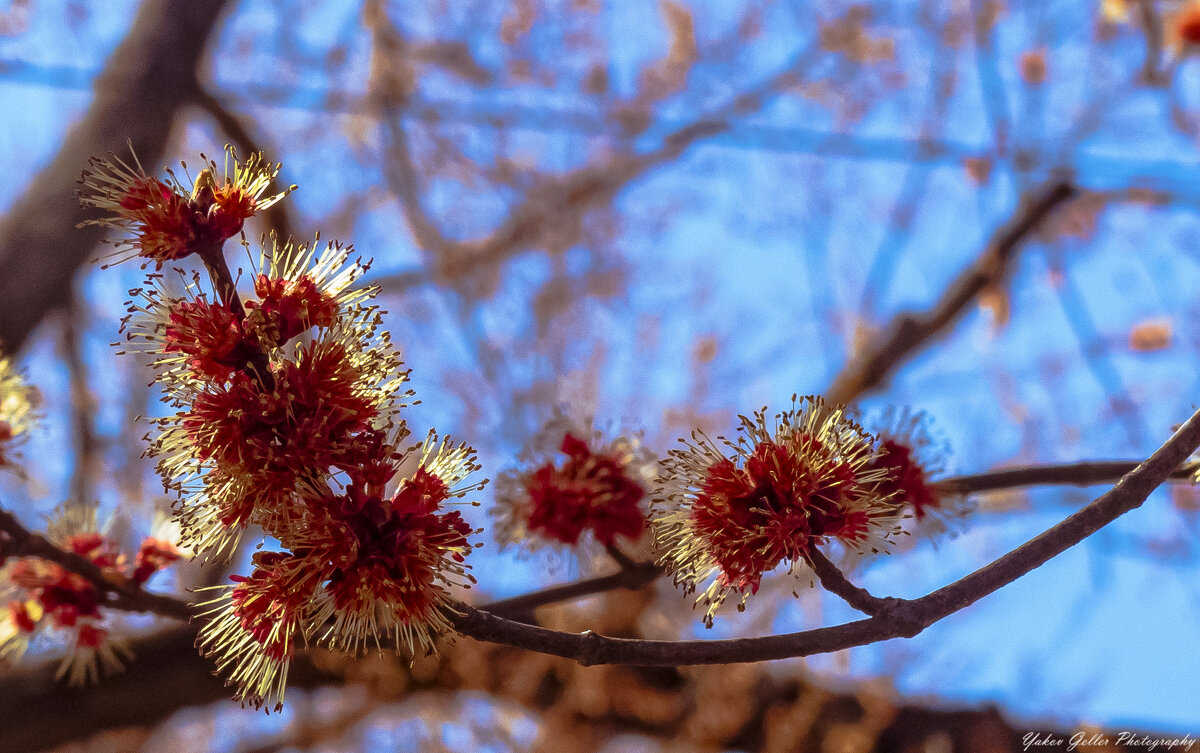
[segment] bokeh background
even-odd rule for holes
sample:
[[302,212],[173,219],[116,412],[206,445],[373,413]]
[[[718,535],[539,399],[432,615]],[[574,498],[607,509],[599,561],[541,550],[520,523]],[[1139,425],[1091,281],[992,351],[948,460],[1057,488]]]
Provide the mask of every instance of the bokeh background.
[[[421,402],[405,415],[418,436],[431,426],[477,446],[489,477],[504,469],[555,408],[635,431],[660,454],[694,428],[727,433],[740,413],[789,405],[792,394],[820,393],[899,313],[928,311],[1023,205],[1053,180],[1072,180],[1081,193],[1024,237],[1001,284],[989,286],[961,317],[858,403],[866,410],[903,405],[926,411],[949,447],[947,470],[965,474],[1004,466],[1147,457],[1190,412],[1200,396],[1200,178],[1200,60],[1178,34],[1189,4],[1169,0],[645,1],[619,0],[200,0],[0,1],[0,331],[43,396],[42,423],[24,450],[27,477],[0,476],[0,500],[34,527],[64,498],[94,499],[136,528],[170,503],[143,452],[144,416],[161,410],[146,364],[111,347],[140,269],[88,263],[102,252],[69,195],[88,155],[135,148],[147,168],[219,153],[227,142],[283,162],[282,180],[301,188],[256,228],[349,241],[365,257]],[[125,676],[77,693],[38,678],[37,656],[0,677],[36,703],[0,708],[0,749],[273,751],[1018,750],[1024,730],[1129,730],[1200,734],[1200,504],[1189,486],[1174,486],[1063,556],[918,637],[773,665],[655,672],[590,668],[459,641],[441,661],[369,656],[349,664],[314,655],[281,715],[258,716],[227,701],[177,628],[142,618],[126,621],[142,657]],[[1056,522],[1103,490],[1057,488],[984,495],[954,536],[913,536],[889,556],[862,563],[853,575],[876,593],[915,597],[971,571]],[[710,632],[671,584],[591,599],[538,615],[548,626],[660,637],[718,637],[798,630],[851,618],[846,606],[782,574],[770,579],[745,614],[724,613]],[[474,554],[478,603],[604,570],[592,556],[504,552],[489,544]],[[225,574],[189,567],[153,583],[166,591],[220,580]],[[475,522],[488,526],[486,490]]]

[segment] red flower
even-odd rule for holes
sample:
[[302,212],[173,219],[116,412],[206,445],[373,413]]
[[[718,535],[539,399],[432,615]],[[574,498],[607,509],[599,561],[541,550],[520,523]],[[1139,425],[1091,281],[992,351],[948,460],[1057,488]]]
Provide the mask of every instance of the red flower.
[[858,473],[850,463],[825,449],[824,443],[807,434],[799,434],[783,445],[769,440],[756,445],[741,469],[730,460],[721,460],[711,466],[691,510],[696,532],[704,538],[727,583],[740,589],[757,592],[761,576],[785,560],[798,561],[806,557],[816,545],[837,538],[851,545],[864,541],[870,518],[855,508],[854,497],[863,495]]
[[871,467],[886,471],[887,477],[878,486],[880,493],[884,496],[892,497],[894,502],[911,506],[918,521],[941,506],[940,496],[936,488],[928,481],[926,471],[917,461],[912,448],[895,439],[883,439],[880,443],[876,457],[871,462]]
[[261,301],[247,303],[247,307],[259,310],[265,321],[265,327],[272,335],[274,345],[282,345],[297,335],[313,327],[329,327],[335,323],[338,312],[338,302],[334,296],[323,291],[310,276],[305,275],[293,280],[282,278],[272,278],[260,273],[255,280],[255,290]]
[[193,301],[179,300],[172,302],[169,311],[169,321],[163,334],[162,353],[180,352],[188,356],[187,366],[198,376],[219,381],[227,378],[235,371],[245,366],[252,358],[259,346],[253,337],[246,333],[242,322],[226,304],[209,302],[203,296]]
[[367,430],[376,413],[373,401],[358,388],[359,374],[340,344],[325,342],[300,350],[297,359],[280,365],[270,390],[265,390],[258,380],[243,372],[234,373],[226,385],[215,385],[198,395],[183,424],[195,445],[200,460],[212,460],[220,467],[290,479],[303,472],[329,468],[344,452],[353,451],[355,433]]
[[940,533],[952,519],[966,515],[971,509],[964,498],[943,496],[930,478],[944,472],[944,459],[948,452],[945,442],[933,433],[930,422],[924,413],[914,413],[906,408],[896,409],[889,408],[870,422],[878,438],[875,457],[870,462],[871,468],[884,474],[877,486],[878,493],[905,511],[911,511],[917,522],[928,533]]
[[896,506],[876,491],[884,473],[868,465],[873,453],[869,435],[839,409],[827,407],[820,398],[808,397],[768,422],[764,410],[742,419],[738,443],[725,442],[732,457],[701,434],[665,460],[663,497],[652,506],[653,525],[662,563],[688,591],[705,581],[710,583],[700,598],[707,606],[704,622],[711,627],[714,613],[731,591],[740,591],[744,598],[758,590],[763,575],[786,562],[790,570],[810,557],[817,546],[834,540],[854,549],[878,550],[895,530]]
[[108,160],[93,159],[81,179],[80,203],[109,212],[108,216],[86,222],[116,229],[132,236],[116,241],[117,248],[127,248],[161,268],[163,264],[200,251],[216,248],[241,231],[245,220],[279,200],[287,191],[265,198],[263,194],[280,167],[264,161],[256,154],[239,163],[230,147],[227,152],[225,169],[219,178],[216,163],[203,157],[206,167],[199,172],[193,186],[185,188],[171,172],[166,180],[147,175],[135,158],[133,167],[115,156]]
[[451,496],[446,482],[425,468],[419,468],[413,476],[405,480],[392,498],[386,501],[352,487],[343,495],[329,499],[327,508],[336,533],[317,546],[322,559],[335,565],[326,588],[333,612],[347,628],[339,632],[339,642],[354,651],[369,635],[358,626],[383,611],[399,626],[418,626],[436,620],[435,612],[447,597],[440,582],[446,569],[456,570],[471,548],[467,538],[473,531],[458,511],[441,512],[440,508]]
[[530,500],[529,529],[553,540],[570,545],[576,544],[585,531],[591,531],[598,541],[607,546],[613,545],[618,534],[636,540],[645,529],[645,519],[639,504],[646,493],[642,486],[625,475],[625,466],[618,457],[603,453],[593,453],[585,442],[569,433],[563,439],[560,451],[568,457],[560,464],[548,462],[533,472],[526,482]]
[[169,566],[181,558],[180,550],[170,542],[148,536],[142,543],[136,556],[134,569],[130,579],[139,584],[144,583],[155,573]]

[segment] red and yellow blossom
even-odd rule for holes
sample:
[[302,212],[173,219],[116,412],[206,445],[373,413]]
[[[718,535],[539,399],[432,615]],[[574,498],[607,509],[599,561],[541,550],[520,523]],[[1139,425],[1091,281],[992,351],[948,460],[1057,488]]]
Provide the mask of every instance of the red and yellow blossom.
[[[6,609],[0,616],[0,657],[10,661],[19,658],[32,638],[44,632],[67,640],[70,647],[57,674],[73,685],[97,681],[101,675],[119,671],[130,654],[124,643],[111,635],[103,605],[92,583],[58,564],[31,557],[20,557],[8,562],[0,573],[0,579],[7,592],[2,594]],[[66,504],[59,508],[47,527],[48,539],[58,547],[88,560],[110,579],[143,584],[154,573],[171,565],[180,558],[180,551],[169,541],[147,537],[142,543],[132,570],[128,567],[128,560],[115,541],[97,528],[96,507],[88,505]]]
[[213,303],[198,277],[181,276],[181,293],[171,293],[165,278],[155,275],[132,303],[125,327],[129,348],[154,354],[159,380],[175,413],[156,420],[160,432],[151,445],[165,483],[184,494],[179,510],[185,544],[212,555],[227,551],[245,526],[257,523],[273,536],[293,517],[305,514],[296,492],[300,485],[316,483],[339,469],[354,468],[365,448],[378,446],[379,437],[406,433],[397,413],[410,393],[403,387],[407,374],[380,325],[378,310],[368,302],[374,290],[350,288],[366,266],[349,260],[353,250],[331,242],[318,253],[313,245],[276,244],[255,280],[256,298],[248,299],[240,316],[227,303]]
[[[372,288],[354,285],[368,267],[343,245],[269,241],[248,284],[240,291],[219,250],[252,213],[279,198],[261,196],[279,166],[265,166],[257,159],[235,165],[233,176],[218,184],[212,163],[187,195],[177,181],[161,182],[122,164],[86,181],[96,189],[92,202],[116,212],[107,223],[134,233],[127,245],[158,264],[199,252],[213,283],[177,270],[177,278],[156,272],[134,297],[123,327],[129,348],[152,356],[169,414],[153,420],[158,429],[149,446],[165,485],[181,494],[176,509],[183,543],[210,558],[231,552],[245,529],[257,525],[280,549],[255,555],[252,574],[237,577],[209,604],[198,644],[237,689],[238,699],[257,705],[282,703],[289,663],[298,646],[311,642],[354,653],[368,643],[432,651],[437,636],[449,629],[449,587],[472,583],[465,561],[473,531],[459,512],[443,507],[482,485],[463,482],[477,468],[471,448],[431,438],[405,453],[397,449],[409,432],[399,413],[410,395],[400,358],[382,327]],[[152,540],[143,545],[133,574],[164,560],[163,554]]]
[[115,242],[117,262],[139,256],[161,268],[164,263],[180,259],[198,252],[209,252],[241,232],[245,220],[274,204],[296,187],[275,194],[265,195],[281,166],[266,162],[260,153],[239,161],[232,147],[227,147],[223,168],[219,170],[216,162],[201,155],[204,166],[190,186],[181,181],[173,171],[167,171],[165,180],[149,175],[134,155],[132,166],[114,155],[108,159],[93,159],[81,178],[80,202],[104,211],[106,215],[84,223],[117,229],[128,236]]
[[9,359],[0,354],[0,468],[13,467],[13,450],[24,438],[35,419],[35,410],[38,400],[38,393],[26,384]]
[[944,472],[944,459],[948,453],[944,441],[932,434],[928,417],[923,413],[914,413],[906,409],[889,409],[868,423],[876,436],[876,453],[868,465],[872,468],[884,471],[886,475],[879,485],[880,491],[914,518],[919,526],[931,532],[941,532],[951,520],[964,516],[970,510],[964,497],[944,495],[931,478]]
[[394,643],[396,649],[433,651],[437,636],[450,630],[448,587],[467,587],[472,581],[465,559],[472,547],[468,537],[475,532],[457,510],[443,509],[482,485],[464,483],[467,476],[478,469],[471,448],[430,437],[421,446],[351,475],[339,489],[307,489],[307,520],[279,536],[287,552],[257,553],[252,576],[234,576],[235,585],[209,604],[209,621],[201,631],[200,648],[215,658],[242,702],[280,706],[283,700],[288,666],[297,646],[315,642],[335,650],[357,653],[369,644]]
[[741,420],[737,442],[722,439],[720,446],[699,432],[663,461],[663,484],[652,506],[651,515],[660,562],[689,593],[706,584],[697,602],[706,605],[705,622],[710,627],[716,610],[734,590],[742,594],[742,603],[759,588],[762,576],[784,562],[792,573],[817,547],[833,541],[858,551],[879,551],[897,530],[898,508],[881,485],[887,473],[870,465],[874,454],[871,436],[838,408],[827,406],[820,397],[804,397],[769,421],[765,409]]
[[555,415],[522,452],[519,465],[499,475],[495,485],[495,505],[491,512],[497,523],[497,537],[502,543],[519,542],[531,547],[545,541],[569,546],[578,545],[586,535],[608,548],[616,545],[619,537],[636,542],[647,528],[647,492],[656,474],[656,459],[634,436],[606,440],[602,432],[579,427],[563,415]]

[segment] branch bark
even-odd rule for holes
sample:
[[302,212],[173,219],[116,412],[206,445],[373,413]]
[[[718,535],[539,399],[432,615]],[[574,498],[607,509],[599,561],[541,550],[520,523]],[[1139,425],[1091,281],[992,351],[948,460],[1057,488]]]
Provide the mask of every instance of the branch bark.
[[1051,183],[1026,202],[1015,218],[998,233],[977,260],[957,278],[933,309],[922,315],[907,312],[896,317],[886,331],[869,343],[863,353],[854,357],[835,378],[825,396],[833,404],[848,404],[864,393],[882,385],[892,373],[928,341],[957,320],[982,291],[1001,282],[1005,277],[1017,249],[1055,209],[1076,195],[1076,189],[1068,182],[1059,180]]
[[128,36],[116,50],[95,85],[96,97],[86,117],[72,128],[53,163],[40,173],[0,224],[0,345],[9,352],[17,352],[44,315],[68,302],[75,271],[90,258],[105,232],[97,226],[75,227],[89,216],[75,198],[76,182],[89,157],[126,151],[130,143],[141,160],[152,165],[162,160],[175,113],[192,98],[198,64],[228,0],[148,0],[142,4]]

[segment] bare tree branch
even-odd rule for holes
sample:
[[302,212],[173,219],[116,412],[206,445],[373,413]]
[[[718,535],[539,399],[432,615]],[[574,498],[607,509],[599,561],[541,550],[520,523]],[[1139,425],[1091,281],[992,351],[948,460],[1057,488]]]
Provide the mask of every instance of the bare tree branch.
[[79,575],[91,583],[104,606],[124,611],[148,613],[179,620],[189,620],[192,615],[191,606],[186,602],[172,597],[149,593],[129,581],[119,581],[108,578],[101,569],[90,560],[73,552],[63,550],[41,535],[29,531],[8,511],[0,508],[0,552],[6,557],[36,557],[59,565],[69,571]]
[[956,320],[983,290],[1002,281],[1016,250],[1053,210],[1076,194],[1076,190],[1069,182],[1058,180],[1046,186],[1035,196],[1025,202],[1021,210],[1007,226],[1000,230],[978,259],[952,284],[935,307],[927,313],[919,316],[909,313],[900,314],[884,332],[867,346],[864,352],[854,357],[834,380],[826,395],[830,403],[849,404],[860,395],[883,384],[898,367],[920,347]]
[[871,616],[884,614],[895,600],[885,599],[874,596],[864,589],[851,583],[840,569],[819,551],[814,550],[808,554],[808,563],[825,589],[838,596],[855,609]]

